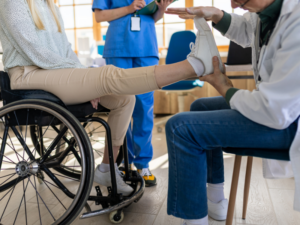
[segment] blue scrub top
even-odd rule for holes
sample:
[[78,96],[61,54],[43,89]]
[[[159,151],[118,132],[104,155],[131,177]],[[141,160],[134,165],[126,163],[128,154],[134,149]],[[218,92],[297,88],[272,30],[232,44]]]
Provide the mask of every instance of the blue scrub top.
[[[141,30],[137,32],[135,31],[131,31],[131,18],[135,14],[128,14],[128,15],[110,22],[106,36],[106,39],[103,56],[104,58],[115,57],[147,57],[151,56],[158,57],[158,47],[156,35],[155,25],[155,21],[151,15],[140,15],[141,19]],[[112,9],[123,7],[130,5],[134,0],[94,0],[92,10],[99,9],[103,10]],[[154,0],[145,0],[146,4],[150,4],[149,3]]]

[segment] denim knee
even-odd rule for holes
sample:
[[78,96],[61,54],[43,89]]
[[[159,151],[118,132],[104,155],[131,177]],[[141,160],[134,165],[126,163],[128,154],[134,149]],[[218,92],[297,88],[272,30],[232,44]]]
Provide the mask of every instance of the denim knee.
[[207,98],[201,98],[196,100],[191,104],[190,109],[190,111],[202,111],[206,109],[205,102],[206,104],[207,100],[206,102]]
[[168,135],[170,135],[176,128],[180,122],[180,121],[184,120],[183,118],[185,113],[181,113],[177,114],[171,117],[166,124],[165,129],[166,135],[168,139]]

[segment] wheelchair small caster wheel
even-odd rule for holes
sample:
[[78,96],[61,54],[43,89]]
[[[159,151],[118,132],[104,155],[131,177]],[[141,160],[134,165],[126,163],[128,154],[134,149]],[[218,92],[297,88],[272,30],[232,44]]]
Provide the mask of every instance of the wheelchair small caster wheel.
[[109,218],[112,223],[117,224],[122,222],[124,218],[124,214],[123,211],[118,215],[118,211],[114,211],[109,214]]
[[157,132],[160,133],[163,131],[162,127],[157,127]]

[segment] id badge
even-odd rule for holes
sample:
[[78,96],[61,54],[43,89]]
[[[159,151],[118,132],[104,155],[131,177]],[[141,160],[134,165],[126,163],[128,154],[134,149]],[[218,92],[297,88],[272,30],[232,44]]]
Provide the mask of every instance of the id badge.
[[136,16],[132,17],[131,18],[131,31],[140,31],[141,29],[141,22],[140,17]]

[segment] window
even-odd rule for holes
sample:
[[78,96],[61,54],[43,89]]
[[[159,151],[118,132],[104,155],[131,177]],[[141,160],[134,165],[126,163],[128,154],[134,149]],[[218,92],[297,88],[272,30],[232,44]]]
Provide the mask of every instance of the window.
[[[95,40],[94,39],[99,39],[95,41],[101,41],[103,36],[106,34],[109,24],[107,22],[103,22],[97,25],[94,21],[93,14],[91,9],[93,0],[55,0],[60,9],[64,22],[67,36],[75,52],[82,51],[80,50],[87,51],[88,48],[91,48]],[[192,21],[186,21],[181,19],[175,15],[169,15],[165,14],[163,18],[155,24],[158,43],[159,48],[167,48],[171,37],[173,33],[193,27]],[[241,9],[237,9],[233,10],[231,7],[230,0],[179,0],[171,4],[172,7],[201,6],[214,6],[228,12],[234,12],[241,15],[245,13],[245,11]],[[228,46],[229,40],[220,34],[217,30],[213,29],[213,31],[218,46]]]
[[60,9],[64,22],[66,33],[69,41],[72,45],[73,50],[78,53],[78,51],[89,51],[94,41],[93,32],[93,13],[91,9],[92,7],[92,0],[55,0]]

